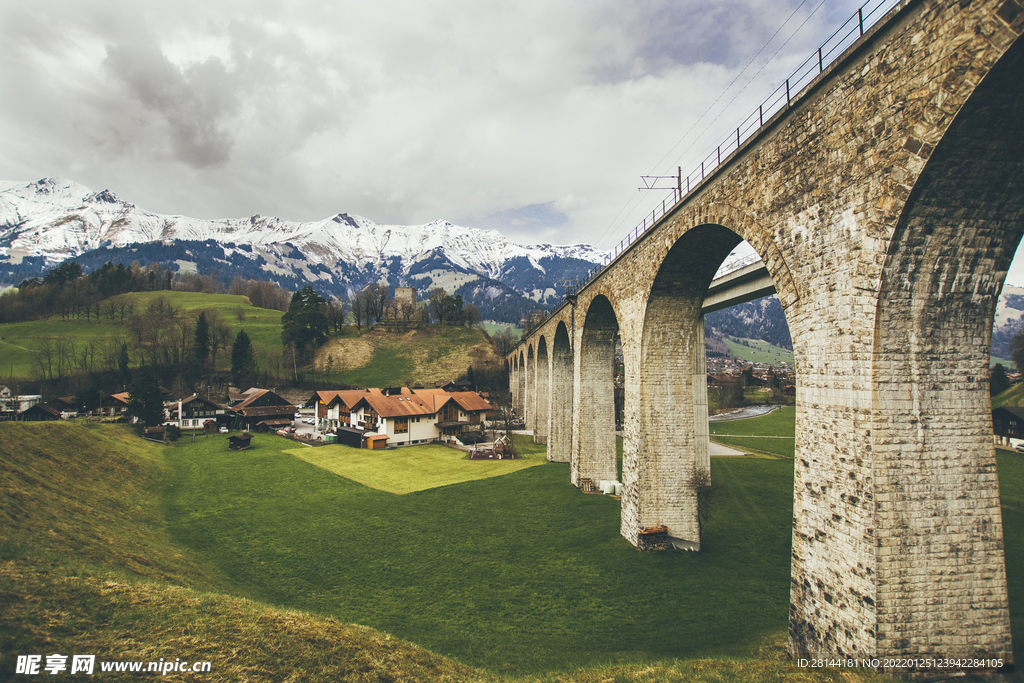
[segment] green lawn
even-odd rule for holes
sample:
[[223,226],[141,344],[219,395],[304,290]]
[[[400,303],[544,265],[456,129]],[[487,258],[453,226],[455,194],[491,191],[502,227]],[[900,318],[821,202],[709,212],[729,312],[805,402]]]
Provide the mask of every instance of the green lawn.
[[388,450],[368,450],[339,445],[310,448],[306,447],[284,451],[297,458],[333,473],[372,488],[395,494],[405,494],[470,481],[500,476],[545,463],[545,458],[531,455],[515,460],[488,461],[470,460],[466,452],[438,444],[427,444]]
[[[295,443],[275,436],[259,436],[250,451],[228,451],[224,436],[212,435],[166,447],[139,441],[124,425],[0,423],[0,633],[0,679],[12,673],[14,655],[35,652],[92,652],[100,659],[149,659],[184,656],[214,662],[210,680],[433,681],[527,680],[547,683],[779,681],[855,681],[875,678],[858,672],[798,670],[783,659],[788,605],[793,473],[791,460],[712,458],[721,504],[699,552],[639,553],[619,536],[619,502],[607,496],[583,495],[568,483],[568,465],[547,463],[503,476],[395,495],[364,486],[288,455]],[[1024,661],[1024,511],[1024,456],[1000,449],[998,459],[1008,582],[1017,661]],[[471,671],[386,634],[487,669]],[[542,459],[544,447],[518,438],[517,449]],[[352,623],[379,627],[385,634],[360,628]]]
[[784,407],[763,416],[745,419],[708,423],[712,440],[730,446],[758,451],[769,454],[793,458],[795,450],[795,407]]
[[794,363],[793,352],[761,340],[753,339],[743,339],[739,341],[726,337],[724,341],[728,347],[731,355],[746,362],[767,364],[777,366],[784,362],[792,369]]
[[[583,495],[569,483],[569,465],[546,463],[510,474],[397,495],[370,488],[290,456],[294,443],[272,436],[258,437],[253,450],[230,452],[223,438],[212,437],[176,447],[168,456],[175,472],[164,506],[174,538],[264,601],[374,627],[472,665],[503,673],[525,674],[590,666],[702,656],[742,657],[765,635],[785,633],[788,614],[792,463],[770,460],[714,461],[714,473],[729,485],[722,489],[720,515],[705,536],[702,553],[639,553],[619,535],[619,501],[606,496]],[[543,445],[523,449],[543,453]]]

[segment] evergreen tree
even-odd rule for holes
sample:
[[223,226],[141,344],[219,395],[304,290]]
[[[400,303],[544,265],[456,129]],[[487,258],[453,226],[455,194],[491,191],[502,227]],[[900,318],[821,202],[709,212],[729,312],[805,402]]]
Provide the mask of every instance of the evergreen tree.
[[990,375],[990,395],[995,396],[1001,393],[1010,387],[1011,383],[1006,374],[1005,367],[1001,364],[996,364],[992,369]]
[[231,375],[233,384],[237,387],[244,389],[251,383],[256,371],[255,358],[250,338],[242,329],[236,337],[232,347],[231,366]]
[[199,368],[205,367],[210,351],[210,333],[205,311],[202,311],[197,319],[194,336],[194,344],[193,351],[196,362]]
[[125,412],[129,415],[137,418],[147,427],[164,423],[163,401],[158,379],[154,370],[148,366],[144,366],[136,370],[129,396],[129,402]]
[[131,374],[129,368],[129,355],[127,343],[122,343],[118,358],[118,370],[123,384],[127,384],[131,379]]
[[327,336],[329,327],[325,313],[326,300],[315,293],[311,286],[307,285],[301,290],[293,295],[288,310],[282,318],[282,343],[286,346],[294,342],[298,348],[305,350],[323,343]]

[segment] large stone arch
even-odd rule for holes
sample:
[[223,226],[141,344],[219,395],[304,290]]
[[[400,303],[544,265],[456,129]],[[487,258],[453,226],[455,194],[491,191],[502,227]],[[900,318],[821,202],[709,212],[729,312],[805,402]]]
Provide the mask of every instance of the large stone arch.
[[657,271],[647,302],[642,335],[638,442],[624,452],[623,473],[624,483],[622,533],[635,544],[641,544],[639,528],[660,525],[668,526],[670,536],[690,542],[690,547],[700,548],[694,478],[698,471],[709,473],[705,347],[702,305],[706,291],[720,263],[741,240],[736,234],[719,226],[704,225],[688,230],[668,252]]
[[699,549],[699,530],[693,477],[699,472],[711,473],[708,451],[708,418],[703,303],[714,274],[731,251],[744,239],[759,251],[788,310],[801,298],[786,263],[778,249],[766,237],[769,233],[749,216],[727,205],[710,203],[675,218],[669,244],[663,244],[646,303],[640,352],[639,439],[625,445],[623,467],[624,491],[621,531],[633,544],[642,545],[639,528],[665,524],[678,546]]
[[550,409],[552,401],[551,395],[552,387],[547,339],[542,334],[537,343],[537,351],[536,398],[537,418],[535,423],[533,439],[535,443],[547,443],[550,427],[551,414]]
[[552,398],[550,408],[551,416],[547,455],[548,460],[555,462],[570,462],[572,441],[573,371],[573,361],[570,336],[565,321],[559,321],[554,333],[552,345],[551,388]]
[[[794,556],[802,559],[794,568],[791,648],[795,654],[818,651],[851,651],[867,642],[895,656],[912,656],[931,648],[961,656],[1008,658],[1011,650],[1001,514],[992,433],[988,373],[993,314],[1006,271],[1024,231],[1024,134],[1019,113],[1024,109],[1024,43],[1018,40],[992,69],[957,114],[934,150],[918,149],[928,159],[904,205],[882,264],[874,321],[869,408],[854,432],[859,461],[830,463],[830,471],[839,472],[825,488],[803,461],[796,466]],[[848,537],[843,531],[850,525],[873,530],[869,537]],[[844,538],[843,561],[835,562],[835,537]]]
[[571,477],[573,484],[578,486],[584,477],[596,482],[602,480],[616,480],[618,475],[615,430],[613,368],[616,337],[619,331],[618,317],[609,299],[603,295],[597,295],[590,301],[585,314],[577,356],[578,368],[576,375],[578,382],[574,391],[573,434],[571,461]]

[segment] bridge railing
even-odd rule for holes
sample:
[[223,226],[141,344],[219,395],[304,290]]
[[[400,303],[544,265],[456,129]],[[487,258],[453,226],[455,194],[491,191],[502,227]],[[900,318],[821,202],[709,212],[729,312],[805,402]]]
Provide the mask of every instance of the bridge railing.
[[[745,141],[751,138],[777,113],[789,107],[797,94],[827,68],[881,18],[903,0],[868,0],[813,53],[749,115],[736,126],[735,131],[719,142],[688,175],[680,178],[681,187],[671,190],[671,201],[667,197],[616,245],[611,250],[602,263],[592,268],[573,290],[572,295],[587,285],[610,263],[655,225],[659,219],[672,210],[695,190],[707,176],[711,175],[731,153],[739,149]],[[716,278],[750,263],[718,273]]]

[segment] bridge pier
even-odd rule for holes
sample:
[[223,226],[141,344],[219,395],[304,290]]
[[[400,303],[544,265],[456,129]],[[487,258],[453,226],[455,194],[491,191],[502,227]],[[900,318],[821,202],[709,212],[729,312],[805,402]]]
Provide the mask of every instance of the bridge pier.
[[533,437],[534,443],[547,444],[550,431],[550,424],[551,414],[550,410],[552,399],[551,393],[552,389],[549,358],[546,340],[542,338],[538,344],[537,357],[536,399],[537,415]]
[[595,483],[602,480],[616,480],[618,475],[615,430],[615,416],[613,375],[616,335],[619,328],[614,311],[606,299],[602,297],[591,306],[584,323],[580,351],[576,356],[577,367],[573,370],[578,383],[574,389],[571,467],[571,482],[578,487],[582,478],[588,478]]
[[534,352],[534,347],[531,345],[527,347],[526,357],[524,395],[524,428],[530,430],[536,429],[537,409],[536,364]]

